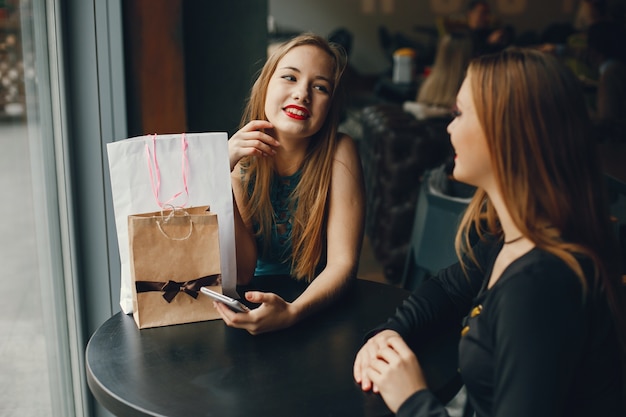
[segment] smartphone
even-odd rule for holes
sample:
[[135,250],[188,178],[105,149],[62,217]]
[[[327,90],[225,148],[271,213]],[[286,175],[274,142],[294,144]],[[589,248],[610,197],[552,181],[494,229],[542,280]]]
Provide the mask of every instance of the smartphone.
[[232,310],[236,312],[249,312],[250,310],[249,308],[240,302],[230,297],[212,290],[206,287],[201,287],[201,292],[217,301],[222,303],[229,307]]

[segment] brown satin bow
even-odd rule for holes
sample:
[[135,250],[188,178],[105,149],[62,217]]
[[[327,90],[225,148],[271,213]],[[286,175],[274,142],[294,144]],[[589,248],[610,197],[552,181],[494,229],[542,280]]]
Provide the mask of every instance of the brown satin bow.
[[165,282],[143,281],[136,281],[135,285],[137,293],[156,291],[161,291],[164,299],[169,303],[181,292],[184,292],[195,299],[197,298],[200,288],[204,286],[217,285],[221,277],[221,274],[215,274],[210,276],[200,278],[184,282],[178,282],[171,280]]

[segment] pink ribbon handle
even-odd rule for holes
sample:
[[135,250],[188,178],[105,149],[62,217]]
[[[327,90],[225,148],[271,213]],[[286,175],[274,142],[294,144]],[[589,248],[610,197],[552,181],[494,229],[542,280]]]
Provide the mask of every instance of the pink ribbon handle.
[[177,205],[177,207],[185,207],[187,204],[189,199],[188,182],[188,171],[189,167],[188,152],[188,145],[185,134],[184,132],[181,136],[181,141],[182,159],[181,164],[182,172],[183,190],[176,193],[165,202],[160,201],[161,175],[157,155],[157,142],[156,144],[157,134],[152,134],[152,152],[149,143],[145,144],[146,155],[150,177],[152,191],[158,205],[162,210],[166,206],[173,206],[172,202],[185,193],[186,198],[183,204]]

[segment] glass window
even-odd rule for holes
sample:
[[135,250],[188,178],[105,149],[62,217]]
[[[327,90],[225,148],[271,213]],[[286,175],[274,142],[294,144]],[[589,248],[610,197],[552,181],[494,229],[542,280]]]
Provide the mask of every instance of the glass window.
[[79,356],[77,352],[77,319],[72,317],[66,283],[71,278],[73,269],[69,258],[69,211],[65,209],[68,195],[63,187],[66,168],[60,119],[61,105],[58,48],[49,47],[56,38],[54,19],[53,2],[33,2],[29,0],[0,0],[0,196],[0,231],[2,238],[0,242],[0,282],[2,297],[0,306],[0,415],[66,416],[83,414],[82,394],[83,387],[76,375]]
[[39,270],[39,261],[35,217],[32,174],[26,110],[25,78],[34,76],[32,51],[23,51],[24,39],[21,29],[20,10],[16,1],[0,1],[0,193],[3,197],[0,206],[0,233],[3,238],[0,244],[0,263],[2,270],[0,281],[5,295],[0,305],[0,353],[0,415],[50,415],[51,403]]

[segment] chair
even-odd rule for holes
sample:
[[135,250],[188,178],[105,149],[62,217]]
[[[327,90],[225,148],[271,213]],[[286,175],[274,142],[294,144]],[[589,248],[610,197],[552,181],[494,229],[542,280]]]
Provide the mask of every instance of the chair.
[[454,247],[454,240],[461,216],[472,197],[467,198],[455,197],[441,193],[433,185],[430,174],[426,174],[419,193],[415,214],[414,222],[410,244],[401,281],[404,288],[412,290],[418,286],[426,277],[435,273],[439,270],[457,261],[456,253]]
[[366,234],[369,238],[374,255],[383,268],[386,280],[395,285],[401,282],[407,252],[411,238],[412,224],[421,182],[425,171],[435,168],[452,158],[454,154],[446,128],[449,123],[449,118],[418,120],[397,104],[377,104],[363,108],[360,112],[362,132],[359,148],[366,183]]

